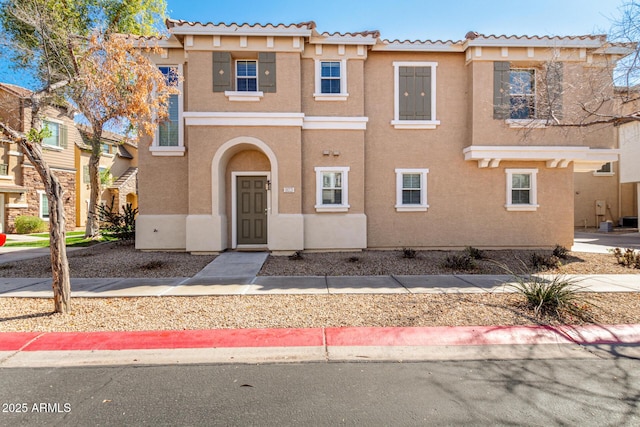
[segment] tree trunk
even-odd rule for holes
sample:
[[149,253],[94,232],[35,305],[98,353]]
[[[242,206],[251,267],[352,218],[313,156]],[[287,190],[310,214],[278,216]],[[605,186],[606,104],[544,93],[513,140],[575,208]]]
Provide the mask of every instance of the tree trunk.
[[22,138],[20,143],[30,161],[34,166],[43,181],[49,204],[50,248],[50,254],[52,274],[52,286],[54,298],[54,311],[60,313],[67,313],[71,310],[70,297],[70,274],[66,250],[66,238],[63,196],[64,191],[58,179],[43,159],[40,145]]
[[85,238],[96,238],[99,234],[98,202],[99,204],[101,189],[101,182],[99,170],[99,164],[102,151],[101,143],[102,125],[100,124],[92,123],[92,134],[90,139],[91,143],[91,155],[89,161],[90,195],[85,232]]

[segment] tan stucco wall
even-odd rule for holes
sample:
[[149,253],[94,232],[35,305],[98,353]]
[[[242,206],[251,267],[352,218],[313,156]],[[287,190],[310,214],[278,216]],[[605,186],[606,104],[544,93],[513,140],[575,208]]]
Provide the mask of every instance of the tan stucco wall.
[[[619,204],[618,163],[613,163],[613,174],[609,175],[600,175],[590,172],[576,173],[574,178],[575,184],[575,227],[598,227],[600,221],[611,221],[616,225],[618,224],[619,212]],[[604,201],[606,205],[605,215],[596,217],[596,201]]]

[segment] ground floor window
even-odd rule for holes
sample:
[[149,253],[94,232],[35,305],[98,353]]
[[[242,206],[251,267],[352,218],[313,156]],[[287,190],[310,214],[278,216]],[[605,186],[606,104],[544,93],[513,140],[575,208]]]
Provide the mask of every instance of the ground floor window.
[[316,211],[334,212],[347,211],[349,207],[348,200],[348,177],[349,167],[315,167],[316,177]]
[[428,169],[395,169],[396,175],[396,203],[395,207],[398,212],[407,211],[426,211],[428,207],[427,200],[427,179]]
[[507,192],[506,196],[507,202],[505,206],[507,210],[514,210],[529,211],[538,209],[537,198],[537,169],[506,169],[507,181]]
[[49,220],[49,203],[48,198],[45,192],[43,191],[38,191],[39,201],[39,213],[40,217],[44,220]]

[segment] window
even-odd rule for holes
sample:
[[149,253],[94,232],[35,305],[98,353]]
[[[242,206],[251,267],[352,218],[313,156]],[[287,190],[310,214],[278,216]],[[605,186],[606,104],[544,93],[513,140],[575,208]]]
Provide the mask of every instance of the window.
[[612,176],[614,175],[612,162],[608,162],[604,164],[603,164],[601,168],[594,172],[594,175],[605,176]]
[[509,73],[510,119],[532,119],[536,117],[535,96],[535,69],[510,69]]
[[45,192],[41,190],[37,190],[39,198],[39,212],[40,218],[46,221],[50,220],[49,219],[49,203],[48,198]]
[[394,62],[394,86],[395,90],[394,103],[394,118],[391,123],[396,129],[435,129],[440,123],[436,118],[436,72],[437,62]]
[[348,202],[348,177],[349,167],[315,167],[316,177],[316,210],[320,212],[342,212],[347,211],[349,207]]
[[43,120],[43,128],[47,128],[51,134],[42,140],[42,144],[51,147],[58,147],[62,148],[61,133],[61,129],[62,125],[59,123],[47,120]]
[[[169,95],[168,115],[167,119],[159,125],[158,132],[158,146],[169,146],[173,147],[178,146],[179,121],[178,94]],[[165,77],[167,85],[172,86],[177,86],[179,80],[177,67],[161,66],[160,69]]]
[[518,211],[529,211],[536,210],[539,206],[537,203],[537,192],[536,183],[537,169],[506,169],[507,179],[507,203],[505,206],[507,210]]
[[106,143],[102,143],[101,145],[101,149],[103,154],[110,154],[110,145]]
[[239,92],[256,92],[258,89],[258,80],[257,76],[258,64],[256,60],[238,60],[236,63],[236,90]]
[[428,169],[396,169],[396,203],[395,207],[398,212],[415,211],[426,211],[428,207],[427,200],[427,179]]
[[154,156],[184,156],[184,151],[182,113],[183,113],[183,98],[182,94],[183,84],[179,76],[182,74],[182,65],[176,66],[159,66],[159,69],[165,77],[167,84],[178,88],[179,94],[170,95],[168,101],[168,116],[165,121],[159,124],[156,133],[156,137],[150,150]]
[[346,60],[332,61],[326,61],[316,60],[315,65],[315,87],[314,98],[318,101],[346,101],[348,94],[346,91],[347,87],[346,76]]

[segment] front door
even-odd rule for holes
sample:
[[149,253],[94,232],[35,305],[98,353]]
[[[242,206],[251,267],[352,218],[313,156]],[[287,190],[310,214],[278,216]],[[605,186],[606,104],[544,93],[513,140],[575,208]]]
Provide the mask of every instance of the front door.
[[237,230],[237,241],[238,245],[267,245],[267,176],[237,176]]

